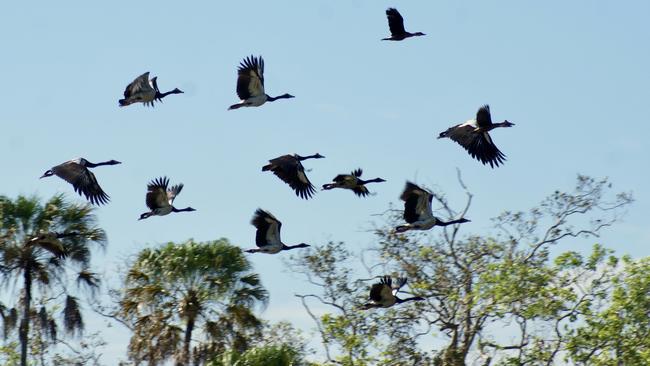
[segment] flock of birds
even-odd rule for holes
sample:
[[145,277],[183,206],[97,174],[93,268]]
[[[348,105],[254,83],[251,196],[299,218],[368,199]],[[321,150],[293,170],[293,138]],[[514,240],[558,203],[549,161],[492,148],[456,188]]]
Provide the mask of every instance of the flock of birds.
[[[463,147],[472,157],[493,168],[505,163],[505,155],[497,148],[489,134],[491,130],[500,127],[510,127],[514,124],[506,120],[499,123],[492,123],[489,105],[479,107],[476,118],[449,128],[439,134],[438,138],[449,138]],[[40,178],[56,175],[71,184],[76,192],[83,196],[94,205],[108,204],[109,197],[102,189],[90,168],[121,163],[115,160],[93,163],[83,158],[78,158],[55,166],[45,172]],[[400,197],[404,204],[404,219],[406,223],[395,228],[396,234],[412,230],[428,230],[434,227],[465,223],[470,220],[461,218],[445,222],[434,216],[431,207],[432,193],[408,181]],[[287,93],[274,97],[266,95],[264,83],[264,61],[262,57],[251,56],[244,59],[238,68],[236,92],[241,101],[227,108],[233,110],[244,107],[258,107],[268,102],[295,97]],[[302,156],[297,154],[285,155],[269,160],[269,164],[262,167],[262,171],[270,171],[291,187],[297,196],[303,199],[310,199],[317,191],[307,176],[302,162],[309,159],[320,159],[325,157],[317,153],[312,155]],[[309,247],[309,244],[286,245],[281,240],[280,232],[282,223],[268,211],[257,209],[250,223],[256,228],[256,247],[245,252],[274,254],[287,250]],[[179,209],[172,204],[184,187],[182,183],[170,186],[169,178],[163,176],[148,182],[145,202],[150,211],[140,214],[139,221],[154,216],[164,216],[170,213],[196,211],[191,207]],[[126,87],[123,99],[119,99],[119,107],[125,107],[138,102],[152,107],[169,95],[184,93],[178,88],[162,93],[158,89],[157,77],[150,78],[149,71],[138,77]],[[388,276],[383,276],[378,283],[372,285],[368,302],[361,308],[388,307],[408,301],[425,299],[421,297],[398,298],[397,294],[407,282],[406,278],[398,278],[394,281]],[[362,169],[357,169],[348,174],[339,174],[329,183],[323,185],[322,190],[329,190],[337,188],[350,190],[360,198],[370,195],[366,184],[386,182],[381,178],[362,180]],[[420,32],[412,33],[405,31],[403,18],[394,7],[386,10],[391,36],[381,40],[400,41],[412,37],[426,35]]]

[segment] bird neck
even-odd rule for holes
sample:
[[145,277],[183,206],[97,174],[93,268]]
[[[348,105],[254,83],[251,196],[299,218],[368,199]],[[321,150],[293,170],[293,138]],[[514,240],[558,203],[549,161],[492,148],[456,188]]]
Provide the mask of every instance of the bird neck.
[[194,211],[194,209],[190,207],[187,207],[182,209],[178,209],[172,206],[172,211],[175,212],[183,212]]
[[93,168],[99,166],[108,165],[112,165],[117,164],[113,161],[107,161],[103,162],[95,163],[87,162],[85,166],[91,168]]
[[164,93],[156,92],[156,98],[162,99],[168,95],[173,94],[178,94],[183,93],[182,91],[176,88],[170,91]]
[[401,299],[397,297],[395,297],[396,301],[396,303],[402,303],[410,301],[417,301],[424,300],[424,298],[417,296],[416,297],[412,297],[403,299]]
[[306,156],[301,156],[296,154],[296,158],[301,161],[309,159],[316,158],[321,157],[319,156],[321,155],[317,154]]
[[375,179],[364,180],[360,180],[361,184],[373,183],[384,182],[384,180],[380,178],[373,178]]
[[462,219],[453,220],[446,222],[444,222],[440,220],[438,220],[437,225],[440,226],[446,226],[456,224],[464,223],[470,221],[464,218],[460,218]]
[[273,97],[266,95],[267,100],[265,101],[269,102],[272,102],[279,99],[285,99],[292,98],[292,96],[288,94],[284,94],[279,96]]
[[293,249],[306,247],[307,245],[303,243],[301,243],[301,244],[289,246],[283,244],[282,250],[291,250]]

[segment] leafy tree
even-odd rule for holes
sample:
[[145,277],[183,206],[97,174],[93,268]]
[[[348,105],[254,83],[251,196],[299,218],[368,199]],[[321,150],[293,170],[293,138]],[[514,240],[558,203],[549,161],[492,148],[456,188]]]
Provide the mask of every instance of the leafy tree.
[[635,261],[627,257],[623,257],[623,268],[614,274],[609,282],[611,289],[603,292],[597,300],[590,303],[582,310],[583,324],[570,331],[567,337],[568,359],[578,365],[593,365],[597,366],[616,365],[650,365],[650,258],[646,257]]
[[[471,225],[457,225],[428,232],[397,234],[393,229],[401,219],[401,212],[388,210],[385,224],[375,230],[379,243],[364,253],[362,265],[371,261],[378,264],[366,268],[371,275],[397,274],[408,276],[411,291],[428,300],[372,311],[362,311],[358,308],[367,298],[369,283],[377,279],[358,279],[358,259],[340,243],[331,243],[315,248],[306,256],[293,259],[294,269],[303,273],[318,292],[298,295],[315,322],[323,341],[328,362],[343,365],[422,365],[459,366],[469,363],[485,365],[551,365],[569,350],[566,343],[577,333],[591,306],[607,295],[617,271],[617,261],[610,252],[597,245],[586,259],[571,251],[551,260],[551,246],[578,239],[597,237],[600,231],[618,221],[623,208],[633,201],[628,193],[611,194],[611,183],[579,175],[573,192],[556,191],[528,212],[506,212],[494,219],[495,232],[487,235],[459,235]],[[434,192],[434,200],[447,217],[458,217],[442,193]],[[440,347],[437,351],[421,349],[421,341],[433,335]],[[331,312],[318,316],[311,310],[314,301],[330,308]],[[469,210],[472,196],[461,181],[467,199],[462,215]],[[503,329],[510,334],[504,338]]]
[[[63,298],[63,328],[67,334],[76,334],[83,330],[83,321],[77,296],[72,293],[67,285],[70,275],[76,276],[77,286],[82,285],[93,294],[99,283],[99,279],[90,269],[91,249],[93,245],[103,247],[106,242],[105,232],[99,228],[91,206],[87,204],[80,205],[66,201],[63,195],[56,195],[43,205],[38,198],[19,196],[15,201],[0,195],[0,274],[5,284],[18,283],[22,286],[19,304],[20,311],[10,309],[9,314],[20,314],[19,319],[11,315],[11,322],[3,314],[5,334],[19,321],[20,361],[22,366],[27,365],[30,325],[34,318],[32,303],[34,291],[39,291],[42,297],[50,298],[50,305]],[[43,316],[40,309],[38,313],[44,321],[54,320]]]
[[268,296],[257,274],[251,272],[251,265],[238,247],[231,245],[225,238],[213,242],[197,243],[192,240],[179,244],[169,243],[157,249],[146,249],[140,252],[127,273],[117,316],[130,325],[134,333],[129,344],[129,355],[135,362],[148,361],[149,365],[155,365],[173,357],[179,365],[189,365],[192,359],[196,365],[230,348],[242,352],[247,349],[250,335],[259,332],[263,324],[253,313],[254,305],[266,303]]

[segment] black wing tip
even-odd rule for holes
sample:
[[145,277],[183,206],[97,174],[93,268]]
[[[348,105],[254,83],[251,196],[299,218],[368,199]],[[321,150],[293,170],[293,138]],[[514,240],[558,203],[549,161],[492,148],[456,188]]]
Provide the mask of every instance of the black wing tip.
[[[152,180],[148,185],[148,188],[153,188],[160,187],[165,189],[166,190],[169,184],[169,178],[166,176],[162,176]],[[182,186],[182,182],[180,185]]]

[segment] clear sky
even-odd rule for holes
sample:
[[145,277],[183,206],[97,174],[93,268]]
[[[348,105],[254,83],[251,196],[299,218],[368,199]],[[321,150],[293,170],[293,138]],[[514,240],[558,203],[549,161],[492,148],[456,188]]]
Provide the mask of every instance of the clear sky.
[[[244,248],[254,247],[254,228],[248,223],[257,206],[273,212],[282,222],[285,243],[345,241],[354,252],[372,245],[373,235],[367,231],[375,215],[397,201],[406,179],[449,193],[452,205],[465,203],[456,181],[456,167],[475,196],[463,233],[489,234],[492,218],[504,210],[528,210],[555,189],[571,190],[577,173],[610,178],[616,190],[633,190],[636,201],[624,220],[598,240],[606,246],[636,257],[650,255],[650,230],[646,220],[650,209],[649,135],[650,36],[649,1],[419,1],[249,1],[245,3],[220,1],[4,2],[0,3],[1,65],[0,152],[3,170],[1,195],[36,194],[44,198],[63,191],[79,201],[71,186],[59,178],[37,179],[49,167],[82,156],[93,162],[115,159],[124,163],[93,170],[112,202],[96,211],[110,241],[106,253],[96,252],[97,269],[113,280],[120,277],[115,268],[136,251],[168,241],[226,239]],[[361,167],[366,178],[383,177],[387,182],[370,186],[378,195],[361,200],[348,191],[319,192],[311,201],[302,200],[272,174],[260,170],[268,159],[293,152],[305,155],[319,152],[327,158],[305,162],[311,182],[320,187],[336,175]],[[494,121],[510,120],[514,128],[494,130],[493,139],[508,159],[504,166],[493,170],[470,158],[458,144],[435,137],[451,125],[473,118],[478,107],[489,102]],[[262,317],[273,320],[289,320],[308,330],[313,327],[293,293],[311,290],[300,276],[287,272],[281,258],[287,253],[271,256],[250,256],[272,298]],[[263,54],[267,94],[291,93],[297,98],[234,111],[225,108],[239,100],[235,94],[236,68],[243,57]],[[198,211],[136,221],[145,210],[146,182],[163,174],[186,186],[175,202],[178,207],[192,206]],[[117,102],[128,82],[148,70],[164,92],[178,86],[186,94],[170,96],[152,109],[138,104],[119,109]],[[108,365],[125,356],[128,331],[118,326],[107,329],[103,320],[90,317],[88,330],[102,330],[109,344],[103,359]],[[407,30],[424,32],[428,35],[399,42],[379,41],[389,34],[384,10],[393,5],[403,14]],[[588,250],[590,243],[566,244],[565,250]]]

